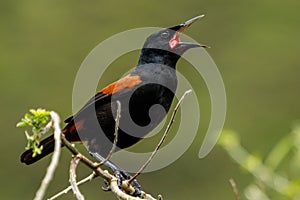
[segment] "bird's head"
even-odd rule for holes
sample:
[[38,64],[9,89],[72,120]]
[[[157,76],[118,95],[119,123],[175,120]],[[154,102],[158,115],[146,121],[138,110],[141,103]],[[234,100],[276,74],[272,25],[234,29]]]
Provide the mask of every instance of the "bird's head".
[[179,39],[182,32],[197,20],[205,16],[204,15],[200,15],[180,24],[173,27],[163,29],[155,32],[150,35],[146,40],[143,46],[139,63],[141,64],[150,63],[157,63],[166,64],[170,61],[175,63],[170,64],[175,64],[182,54],[188,50],[188,49],[200,47],[206,48],[208,46],[186,42],[183,42]]

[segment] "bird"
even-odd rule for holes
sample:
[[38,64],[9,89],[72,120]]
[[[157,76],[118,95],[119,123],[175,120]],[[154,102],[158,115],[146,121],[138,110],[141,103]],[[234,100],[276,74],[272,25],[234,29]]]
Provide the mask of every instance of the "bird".
[[[113,145],[116,122],[117,101],[121,102],[121,116],[120,120],[116,146],[116,151],[129,147],[135,144],[155,128],[166,116],[170,108],[173,101],[178,83],[176,73],[176,65],[181,56],[189,49],[201,47],[206,48],[207,46],[193,43],[183,42],[180,40],[180,36],[184,30],[205,15],[200,15],[178,25],[168,28],[164,28],[154,32],[147,37],[142,47],[137,65],[127,76],[123,77],[100,90],[76,113],[64,121],[67,125],[61,130],[67,140],[71,142],[85,142],[91,155],[99,160],[103,160],[109,153]],[[40,146],[43,146],[42,153],[34,156],[32,150],[26,150],[21,156],[21,162],[28,165],[32,164],[54,151],[54,137],[51,135],[40,142]],[[121,169],[110,161],[107,163],[111,169],[117,171]],[[160,105],[160,109],[151,109],[155,105]],[[132,128],[127,124],[134,124]],[[130,176],[125,173],[126,177]]]

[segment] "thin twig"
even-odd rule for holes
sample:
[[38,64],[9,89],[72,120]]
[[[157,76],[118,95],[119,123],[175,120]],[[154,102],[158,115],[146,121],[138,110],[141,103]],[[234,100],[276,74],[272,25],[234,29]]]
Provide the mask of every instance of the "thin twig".
[[61,131],[59,123],[60,123],[60,119],[57,113],[56,113],[52,111],[50,113],[52,120],[52,125],[54,129],[54,137],[55,143],[54,152],[49,166],[47,169],[46,175],[45,176],[41,183],[41,185],[37,192],[35,197],[34,200],[42,200],[44,196],[46,190],[49,184],[52,179],[56,168],[58,164],[61,150],[61,138],[60,140],[61,135]]
[[70,178],[69,181],[73,192],[78,200],[84,200],[84,196],[81,193],[78,187],[76,180],[76,169],[80,160],[80,158],[79,158],[75,156],[74,156],[72,160],[71,159],[69,174]]
[[120,101],[115,102],[117,103],[117,113],[115,127],[114,136],[114,140],[113,145],[109,153],[105,159],[101,162],[98,165],[98,167],[102,165],[110,159],[115,150],[117,142],[118,142],[118,137],[119,123],[121,116],[121,105]]
[[240,200],[239,191],[238,190],[235,182],[234,179],[230,179],[229,181],[233,190],[235,196],[235,200]]
[[[78,185],[76,186],[81,186],[80,185],[90,181],[99,176],[97,175],[93,172],[94,173],[92,173],[88,176],[81,180],[76,183]],[[53,200],[64,194],[65,194],[72,190],[72,188],[73,187],[69,186],[68,187],[56,194],[49,198],[47,199],[49,200]]]
[[160,141],[153,152],[152,153],[149,158],[144,164],[138,171],[135,175],[131,177],[128,181],[129,184],[140,175],[147,166],[152,160],[154,156],[155,156],[162,144],[165,140],[169,132],[171,127],[174,122],[174,119],[179,108],[179,107],[186,96],[192,92],[192,90],[187,90],[182,96],[179,100],[176,106],[175,107],[170,119],[170,120],[162,137]]

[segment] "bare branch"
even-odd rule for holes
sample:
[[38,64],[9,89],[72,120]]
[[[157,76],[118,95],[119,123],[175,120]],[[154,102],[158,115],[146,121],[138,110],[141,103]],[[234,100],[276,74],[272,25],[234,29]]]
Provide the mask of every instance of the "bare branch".
[[[76,183],[77,185],[78,186],[85,183],[90,181],[99,176],[97,175],[93,172],[93,173],[90,174],[90,175]],[[64,194],[65,194],[72,190],[72,187],[70,186],[66,188],[60,192],[49,198],[47,199],[49,200],[53,200]]]
[[94,171],[96,175],[98,175],[108,181],[110,185],[111,191],[117,196],[122,199],[141,200],[157,200],[150,195],[151,194],[145,194],[147,193],[143,192],[142,193],[143,198],[135,197],[129,195],[124,192],[123,190],[127,191],[131,191],[135,189],[129,184],[128,185],[128,181],[123,181],[122,186],[122,191],[118,186],[116,177],[112,175],[106,170],[101,169],[101,167],[98,167],[98,164],[96,164],[80,153],[70,142],[66,140],[66,139],[63,134],[61,138],[62,142],[72,153],[74,155],[82,161],[83,163]]
[[[58,164],[59,159],[61,150],[61,138],[60,140],[61,135],[61,131],[59,123],[60,123],[60,119],[58,115],[58,114],[53,111],[51,111],[50,116],[51,114],[52,121],[52,125],[54,129],[54,137],[55,143],[54,152],[52,158],[52,159],[48,168],[45,176],[44,179],[43,179],[40,187],[36,193],[34,200],[42,200],[44,196],[46,190],[49,184],[52,179],[56,168]],[[48,125],[45,127],[49,128]]]
[[72,160],[71,160],[69,173],[70,179],[69,181],[74,194],[75,194],[76,198],[79,200],[84,200],[84,196],[81,193],[78,187],[76,180],[76,169],[80,160],[80,158],[79,158],[75,156],[74,156]]
[[238,190],[235,182],[234,179],[230,179],[229,181],[233,190],[235,196],[235,200],[240,200],[239,191]]
[[110,159],[115,150],[117,142],[118,142],[118,137],[119,123],[121,116],[121,105],[120,101],[115,102],[117,103],[117,113],[115,127],[114,136],[114,140],[113,145],[109,153],[105,159],[101,162],[98,165],[98,167],[102,165]]
[[191,90],[187,90],[182,96],[179,100],[176,106],[175,107],[168,124],[164,133],[160,141],[153,152],[152,153],[149,158],[144,164],[138,171],[135,175],[131,177],[132,178],[128,180],[128,183],[130,183],[140,175],[150,162],[151,162],[158,151],[162,144],[165,140],[169,132],[171,127],[174,122],[175,117],[178,110],[185,97],[193,91]]

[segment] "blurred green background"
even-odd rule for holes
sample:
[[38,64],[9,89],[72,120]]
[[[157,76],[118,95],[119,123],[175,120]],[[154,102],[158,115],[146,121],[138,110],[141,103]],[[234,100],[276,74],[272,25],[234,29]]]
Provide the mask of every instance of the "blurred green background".
[[[114,34],[133,28],[151,26],[167,27],[177,24],[202,13],[206,14],[205,18],[185,32],[198,41],[213,47],[207,50],[218,66],[224,80],[228,101],[228,108],[225,128],[234,130],[240,133],[242,144],[252,152],[263,155],[269,151],[279,138],[289,132],[293,121],[300,118],[300,77],[300,63],[299,59],[300,45],[300,19],[299,14],[300,2],[291,0],[283,1],[260,0],[246,1],[229,0],[225,1],[218,0],[204,1],[189,0],[183,1],[71,1],[15,1],[1,0],[0,5],[0,64],[1,118],[0,173],[1,181],[0,185],[1,199],[32,199],[47,166],[49,158],[31,166],[25,166],[19,162],[19,156],[25,145],[23,130],[14,127],[28,109],[41,107],[57,111],[64,119],[71,113],[73,81],[79,66],[88,53],[99,43]],[[199,134],[192,146],[179,160],[162,170],[142,175],[139,180],[145,190],[155,195],[161,193],[167,199],[235,199],[228,180],[233,177],[241,190],[252,178],[233,162],[224,150],[217,146],[205,159],[198,159],[199,148],[209,117],[209,98],[204,83],[200,81],[199,88],[204,88],[202,93],[198,94],[203,100],[201,116],[203,120]],[[68,169],[70,153],[64,150],[61,163],[46,196],[51,195],[68,185]],[[138,53],[122,58],[115,63],[122,67],[107,72],[108,76],[99,85],[104,85],[118,78],[120,74],[136,64]],[[81,187],[86,199],[115,199],[111,193],[106,193],[101,190],[102,180],[98,179]],[[186,61],[180,61],[177,68],[188,74],[189,69],[181,67]],[[83,177],[89,173],[83,165],[78,176]],[[70,199],[73,194],[68,194],[60,199]]]

